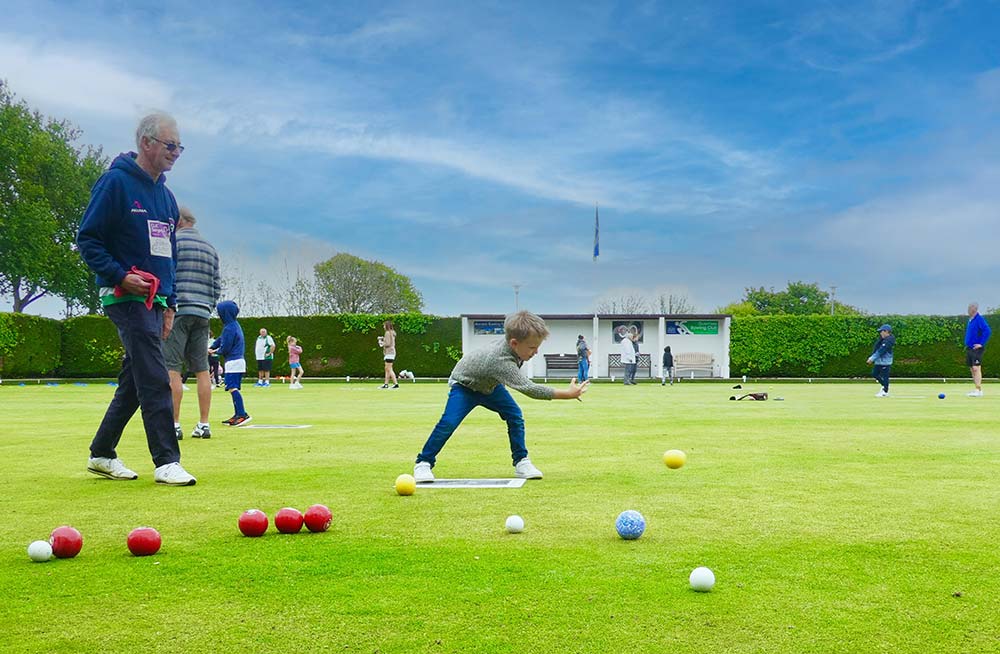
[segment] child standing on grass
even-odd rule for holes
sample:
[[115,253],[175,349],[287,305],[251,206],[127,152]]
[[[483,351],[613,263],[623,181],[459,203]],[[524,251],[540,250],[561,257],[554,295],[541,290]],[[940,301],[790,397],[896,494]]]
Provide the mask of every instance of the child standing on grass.
[[380,387],[383,389],[399,389],[397,377],[393,369],[394,361],[396,357],[396,334],[392,320],[386,320],[383,325],[385,331],[384,336],[378,337],[378,343],[383,348],[384,364],[384,384]]
[[665,346],[662,359],[661,382],[661,386],[665,384],[668,377],[672,386],[674,382],[674,364],[673,357],[670,346]]
[[231,393],[234,409],[234,416],[222,423],[231,426],[239,426],[248,422],[252,419],[245,409],[240,391],[242,378],[246,370],[246,363],[244,357],[245,345],[243,331],[236,318],[239,312],[239,308],[235,302],[228,300],[218,304],[217,311],[224,325],[221,335],[212,344],[209,351],[220,355],[225,359],[224,368],[224,380],[226,391]]
[[873,352],[866,362],[873,365],[873,377],[881,384],[882,388],[875,397],[887,397],[889,393],[889,378],[891,366],[893,362],[893,353],[895,338],[892,334],[891,325],[885,324],[879,328],[879,339],[875,342]]
[[588,386],[588,380],[578,384],[571,379],[569,389],[558,389],[533,383],[520,369],[522,364],[534,356],[549,332],[543,320],[538,316],[527,311],[521,311],[507,317],[504,324],[504,339],[495,344],[464,355],[452,371],[449,380],[450,390],[444,412],[416,459],[413,476],[417,482],[433,482],[434,478],[432,471],[437,455],[466,416],[478,405],[498,413],[507,424],[509,441],[516,477],[528,479],[541,479],[543,475],[530,461],[525,443],[524,421],[520,408],[507,390],[507,385],[534,399],[578,399]]
[[291,377],[290,389],[301,389],[302,386],[300,381],[304,372],[300,362],[300,358],[303,348],[297,345],[297,339],[293,336],[287,336],[286,343],[289,353],[289,362]]

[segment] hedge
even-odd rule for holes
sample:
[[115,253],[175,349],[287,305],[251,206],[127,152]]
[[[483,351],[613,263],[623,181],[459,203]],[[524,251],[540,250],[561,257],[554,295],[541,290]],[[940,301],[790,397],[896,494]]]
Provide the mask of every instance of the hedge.
[[[343,315],[304,317],[255,317],[239,318],[246,344],[245,356],[249,373],[256,371],[255,342],[261,328],[266,328],[276,343],[276,352],[272,376],[288,375],[290,371],[287,357],[286,336],[294,335],[303,349],[301,360],[306,377],[383,377],[383,352],[376,339],[384,333],[382,325],[386,318],[392,318],[397,332],[397,353],[395,371],[410,370],[420,377],[447,377],[461,355],[461,322],[459,318],[444,318],[414,314],[394,316]],[[222,322],[214,318],[211,323],[213,337],[221,334]]]
[[62,366],[59,373],[66,377],[117,377],[120,372],[124,351],[113,323],[107,317],[94,315],[67,319],[63,323],[62,352]]
[[[897,341],[892,375],[903,377],[967,377],[962,341],[967,318],[934,316],[762,316],[733,318],[731,333],[731,374],[764,377],[861,377],[871,373],[866,361],[877,335],[876,328],[886,321],[893,326]],[[123,352],[113,324],[103,316],[86,316],[61,321],[20,314],[4,313],[0,315],[0,375],[7,377],[53,376],[78,377],[117,377]],[[255,372],[254,343],[260,328],[266,327],[278,345],[273,374],[279,376],[289,374],[285,337],[292,333],[304,349],[302,360],[307,376],[382,377],[382,352],[376,341],[386,316],[340,315],[309,317],[249,317],[239,319],[246,338],[246,356],[250,373]],[[461,354],[461,319],[406,314],[393,317],[398,334],[396,370],[408,369],[423,377],[446,377]],[[1000,346],[987,347],[983,367],[991,376],[1000,371]],[[1000,340],[1000,316],[992,315],[987,319]],[[213,334],[218,335],[222,326],[217,319],[212,321]]]
[[[746,375],[768,377],[856,377],[869,375],[871,368],[866,362],[878,337],[877,328],[884,323],[890,324],[897,339],[892,374],[901,377],[961,377],[970,374],[965,362],[963,342],[968,317],[918,316],[760,316],[734,318],[731,331],[730,368],[732,376]],[[1000,365],[1000,351],[987,347],[983,364],[987,371],[996,371]],[[986,317],[994,333],[1000,326],[1000,315]]]
[[0,313],[0,377],[23,377],[48,375],[58,371],[60,366],[60,352],[62,324],[58,320],[17,313]]

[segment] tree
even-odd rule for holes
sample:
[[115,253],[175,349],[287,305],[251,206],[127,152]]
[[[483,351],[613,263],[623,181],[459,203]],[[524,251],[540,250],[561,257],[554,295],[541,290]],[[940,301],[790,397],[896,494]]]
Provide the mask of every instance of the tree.
[[646,298],[640,294],[634,293],[612,296],[607,296],[599,300],[595,307],[595,312],[601,314],[643,314],[649,312],[649,304]]
[[66,299],[68,308],[80,305],[94,312],[99,305],[91,276],[75,249],[76,232],[89,199],[90,189],[108,164],[100,149],[88,147],[80,149],[73,145],[82,133],[67,122],[44,117],[17,100],[4,81],[0,81],[0,293],[12,295],[14,312],[21,312],[30,304],[46,294],[60,295]]
[[339,253],[314,267],[316,297],[320,310],[329,313],[394,314],[422,311],[423,299],[408,277],[399,273],[394,269],[378,261],[370,261],[345,253]]
[[[768,290],[763,287],[756,288],[750,287],[745,288],[745,297],[739,302],[723,307],[720,311],[737,315],[772,315],[776,314],[805,315],[826,314],[830,313],[830,294],[820,289],[818,283],[790,282],[784,291],[776,291],[773,287]],[[852,306],[835,302],[835,313],[842,315],[858,315],[864,313]],[[747,308],[747,304],[754,312],[748,312]]]
[[690,314],[695,312],[695,308],[693,304],[686,295],[672,292],[658,294],[658,300],[659,312],[664,314],[671,315]]

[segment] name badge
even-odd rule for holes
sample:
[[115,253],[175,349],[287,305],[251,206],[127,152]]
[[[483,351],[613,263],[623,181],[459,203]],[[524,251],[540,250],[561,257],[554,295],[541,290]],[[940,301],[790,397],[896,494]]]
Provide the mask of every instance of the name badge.
[[149,233],[150,253],[153,256],[166,257],[172,257],[172,250],[170,240],[170,225],[162,222],[149,220],[147,221]]

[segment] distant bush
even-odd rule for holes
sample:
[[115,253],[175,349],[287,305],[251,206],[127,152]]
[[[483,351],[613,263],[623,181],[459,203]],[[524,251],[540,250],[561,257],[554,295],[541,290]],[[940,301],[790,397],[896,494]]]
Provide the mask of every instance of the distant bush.
[[[238,318],[245,336],[248,371],[256,371],[254,347],[260,329],[265,328],[277,344],[272,376],[286,375],[290,372],[285,341],[288,335],[295,336],[303,350],[301,360],[306,375],[316,377],[383,377],[383,352],[376,339],[384,333],[382,325],[386,318],[392,318],[397,332],[397,346],[396,371],[407,369],[419,377],[445,377],[449,375],[461,351],[461,320],[414,314],[379,316],[364,314],[345,314],[329,316],[299,317],[256,317]],[[213,337],[221,334],[222,322],[213,318],[211,326]]]
[[62,324],[62,365],[59,372],[63,377],[117,377],[121,369],[124,351],[115,326],[107,317],[94,315],[66,319]]
[[[868,375],[871,368],[866,362],[878,337],[877,328],[884,323],[890,324],[897,339],[894,355],[893,375],[904,377],[961,377],[969,374],[965,363],[963,341],[967,318],[935,316],[798,316],[777,315],[733,318],[731,333],[730,364],[731,374],[770,377],[856,377]],[[1000,363],[1000,353],[987,347],[984,368],[995,371]],[[1000,315],[986,317],[994,331],[1000,326]]]
[[51,374],[59,368],[62,324],[57,320],[18,313],[0,313],[0,377],[17,377],[40,376]]

